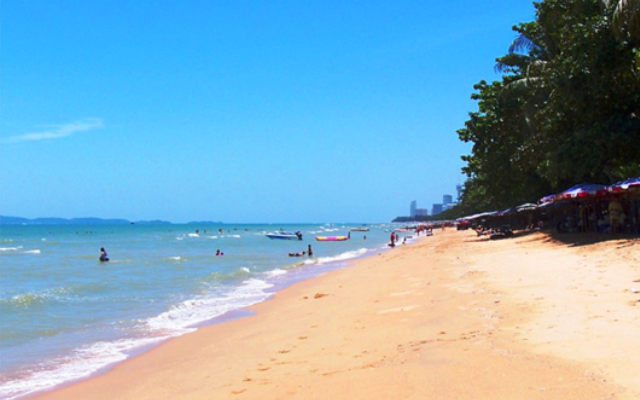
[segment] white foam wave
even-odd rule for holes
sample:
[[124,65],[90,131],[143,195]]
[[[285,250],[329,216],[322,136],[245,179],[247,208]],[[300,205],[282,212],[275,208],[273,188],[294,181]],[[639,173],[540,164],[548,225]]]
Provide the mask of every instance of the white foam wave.
[[0,247],[0,251],[4,252],[5,251],[17,251],[23,248],[21,247],[23,246],[18,246],[20,247]]
[[264,273],[265,276],[270,277],[274,277],[281,276],[287,274],[287,271],[282,269],[273,269],[275,270],[268,271]]
[[109,365],[125,360],[128,356],[126,352],[142,346],[149,345],[165,339],[164,337],[153,337],[155,338],[126,339],[110,342],[100,342],[77,350],[72,354],[52,361],[47,365],[43,365],[41,370],[29,372],[18,379],[11,379],[0,385],[0,398],[10,400],[56,386],[69,381],[84,378]]
[[24,251],[24,254],[39,254],[42,252],[38,249],[34,250],[32,250]]
[[180,303],[168,311],[143,322],[151,336],[134,339],[125,339],[108,342],[100,342],[76,350],[72,355],[53,360],[39,371],[30,372],[15,379],[10,379],[0,385],[0,399],[10,400],[50,388],[68,381],[84,378],[107,366],[124,360],[129,357],[128,353],[140,347],[151,345],[172,337],[181,335],[195,330],[193,326],[228,312],[252,305],[265,300],[271,295],[265,290],[274,286],[260,279],[248,279],[239,287],[224,295],[212,297],[202,296]]
[[365,248],[361,248],[361,249],[350,251],[343,253],[330,257],[322,257],[318,258],[319,263],[323,264],[328,263],[347,260],[356,258],[366,254],[368,250]]
[[183,333],[191,327],[200,323],[210,320],[227,312],[249,306],[264,300],[270,296],[265,290],[273,286],[273,285],[258,279],[250,279],[243,282],[242,286],[236,288],[225,294],[216,296],[206,295],[199,296],[176,305],[172,309],[146,321],[146,325],[153,331],[166,333],[175,332]]

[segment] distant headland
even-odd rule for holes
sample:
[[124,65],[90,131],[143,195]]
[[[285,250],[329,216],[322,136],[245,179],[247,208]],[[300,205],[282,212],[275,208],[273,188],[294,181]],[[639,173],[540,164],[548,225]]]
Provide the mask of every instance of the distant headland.
[[[131,224],[144,225],[168,225],[172,223],[168,221],[158,220],[150,220],[132,221],[124,219],[105,219],[93,217],[77,218],[70,218],[72,219],[54,217],[44,218],[37,218],[31,219],[19,217],[7,216],[0,216],[0,225],[127,225]],[[186,224],[222,224],[222,222],[216,221],[199,221],[195,222],[190,222]]]

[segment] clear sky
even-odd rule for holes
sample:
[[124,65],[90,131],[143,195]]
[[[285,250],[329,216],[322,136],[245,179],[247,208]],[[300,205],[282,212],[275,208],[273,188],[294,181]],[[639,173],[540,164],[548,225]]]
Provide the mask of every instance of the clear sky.
[[500,78],[494,73],[495,58],[505,54],[515,35],[511,26],[534,19],[534,8],[530,0],[392,1],[238,1],[8,0],[1,3],[0,215],[27,217],[88,217],[168,220],[174,222],[209,220],[230,222],[384,222],[408,213],[412,199],[423,209],[442,201],[442,194],[455,195],[455,185],[463,182],[461,154],[469,154],[470,146],[459,141],[456,131],[477,107],[470,97],[475,82]]

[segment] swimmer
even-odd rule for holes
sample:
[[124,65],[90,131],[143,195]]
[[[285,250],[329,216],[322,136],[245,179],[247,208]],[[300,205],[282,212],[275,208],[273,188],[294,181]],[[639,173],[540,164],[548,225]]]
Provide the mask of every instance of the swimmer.
[[102,248],[101,246],[100,250],[100,254],[99,259],[100,262],[105,262],[109,261],[109,259],[106,251],[103,246]]

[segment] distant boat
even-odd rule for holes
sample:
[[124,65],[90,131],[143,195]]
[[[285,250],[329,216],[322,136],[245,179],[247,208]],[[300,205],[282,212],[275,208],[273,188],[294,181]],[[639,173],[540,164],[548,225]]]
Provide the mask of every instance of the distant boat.
[[345,241],[349,239],[349,237],[347,236],[316,236],[316,240],[319,241]]
[[368,232],[369,230],[369,228],[350,228],[350,231],[359,232]]
[[302,240],[302,235],[300,232],[292,233],[284,232],[280,232],[282,233],[272,234],[268,234],[264,235],[271,239],[288,240]]

